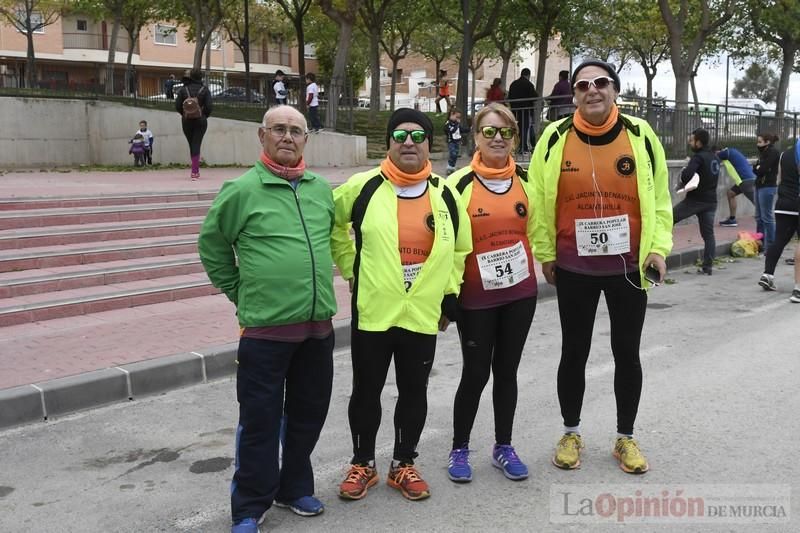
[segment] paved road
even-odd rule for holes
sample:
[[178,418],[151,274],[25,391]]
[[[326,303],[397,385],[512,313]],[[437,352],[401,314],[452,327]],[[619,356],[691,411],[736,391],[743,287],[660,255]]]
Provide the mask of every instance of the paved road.
[[[688,484],[777,484],[798,494],[800,469],[796,458],[800,403],[797,387],[800,367],[797,335],[800,305],[788,303],[791,270],[781,263],[778,270],[779,293],[765,293],[755,284],[763,264],[756,259],[725,265],[710,278],[683,271],[670,273],[677,283],[652,290],[643,344],[644,393],[636,430],[651,463],[651,473],[638,477],[623,474],[610,455],[615,423],[608,324],[603,304],[595,330],[595,344],[589,366],[582,428],[587,445],[582,469],[566,473],[550,465],[550,454],[561,428],[554,386],[560,344],[555,300],[540,302],[520,371],[520,397],[514,443],[532,471],[531,479],[511,483],[489,464],[488,454],[492,441],[490,395],[486,392],[473,436],[475,480],[466,486],[449,483],[444,470],[451,436],[451,411],[461,363],[454,330],[442,336],[431,381],[428,424],[420,444],[419,466],[432,487],[433,496],[426,502],[410,503],[381,483],[361,502],[342,502],[336,496],[336,488],[351,450],[345,415],[350,386],[348,353],[336,353],[334,394],[328,421],[316,452],[317,494],[328,506],[323,516],[303,520],[282,509],[269,510],[266,525],[270,531],[429,531],[480,530],[533,531],[585,531],[587,526],[551,523],[550,492],[565,484],[629,484],[671,489]],[[236,411],[233,380],[226,380],[0,433],[0,531],[160,532],[222,532],[228,529],[228,483],[232,472],[233,432]],[[651,531],[800,531],[800,510],[784,508],[791,521],[776,525],[732,523],[722,526],[674,522],[660,527],[649,523],[636,529]],[[387,408],[379,437],[378,464],[383,477],[391,454],[391,416]],[[383,405],[393,404],[395,396],[391,372]],[[590,525],[592,531],[617,530],[606,523]]]

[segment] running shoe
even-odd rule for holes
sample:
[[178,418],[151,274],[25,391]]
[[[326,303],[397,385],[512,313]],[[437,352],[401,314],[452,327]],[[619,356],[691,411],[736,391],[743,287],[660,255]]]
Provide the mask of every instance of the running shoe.
[[556,452],[553,458],[553,464],[558,467],[564,469],[574,469],[579,467],[581,463],[580,457],[581,451],[584,446],[581,436],[575,433],[565,433],[558,443],[556,448]]
[[321,514],[324,510],[324,506],[321,501],[313,496],[304,496],[289,502],[274,501],[274,506],[281,508],[289,508],[294,513],[301,516],[315,516]]
[[378,482],[378,477],[376,469],[367,465],[362,465],[352,464],[345,479],[340,485],[339,492],[339,496],[345,499],[357,500],[361,499],[367,494],[367,490]]
[[721,221],[720,221],[719,225],[723,227],[738,227],[738,223],[734,217],[729,217],[728,219]]
[[469,454],[470,450],[466,448],[460,449],[453,449],[450,453],[449,457],[448,472],[449,479],[457,483],[466,483],[472,481],[472,469],[469,460]]
[[410,500],[420,500],[430,497],[430,491],[427,483],[421,477],[413,464],[400,463],[397,467],[391,467],[387,479],[387,485],[400,491],[404,497]]
[[800,303],[800,289],[793,289],[792,293],[789,299],[790,301],[791,302],[796,303]]
[[258,521],[254,518],[246,518],[239,521],[233,525],[231,529],[231,533],[259,533]]
[[492,464],[496,467],[501,469],[505,477],[512,480],[522,480],[528,478],[528,467],[519,459],[512,445],[499,445],[495,444],[492,453]]
[[786,259],[785,260],[785,264],[790,265],[795,265],[795,259],[793,258],[788,258]]
[[774,282],[774,276],[769,274],[764,273],[761,276],[758,283],[764,290],[771,291],[776,291],[777,288]]
[[620,468],[627,473],[638,474],[642,474],[648,471],[649,467],[648,462],[640,450],[637,442],[631,437],[621,437],[616,440],[613,452],[614,457],[618,459]]

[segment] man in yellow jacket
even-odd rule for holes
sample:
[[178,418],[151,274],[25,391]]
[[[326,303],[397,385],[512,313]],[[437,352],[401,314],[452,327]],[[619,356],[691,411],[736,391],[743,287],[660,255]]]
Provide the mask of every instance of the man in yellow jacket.
[[646,121],[620,114],[615,103],[621,84],[613,65],[591,59],[576,67],[571,80],[577,110],[574,115],[551,124],[544,131],[528,169],[534,192],[534,211],[537,215],[534,231],[534,250],[547,282],[556,286],[562,332],[562,349],[557,388],[565,429],[553,459],[555,465],[564,469],[578,468],[583,444],[579,424],[585,384],[585,366],[590,352],[592,332],[600,293],[604,293],[611,324],[611,344],[615,362],[615,392],[617,408],[617,439],[612,452],[625,472],[645,473],[649,466],[632,435],[643,383],[639,349],[650,283],[661,283],[666,270],[665,259],[672,248],[672,210],[664,151],[656,135]]
[[[387,156],[378,168],[355,175],[334,191],[335,219],[332,241],[334,259],[343,277],[350,281],[352,289],[351,347],[353,370],[353,390],[349,405],[349,417],[354,453],[346,478],[340,486],[340,497],[360,500],[379,479],[375,465],[375,441],[381,418],[380,397],[393,356],[399,395],[395,410],[395,446],[387,483],[411,500],[425,499],[430,495],[428,486],[414,466],[417,445],[425,422],[427,407],[427,384],[434,357],[437,331],[457,318],[457,298],[464,269],[465,256],[471,251],[470,224],[460,200],[442,178],[432,173],[429,158],[433,129],[430,119],[419,111],[403,108],[392,113],[387,126]],[[350,227],[355,235],[354,241],[349,238]]]

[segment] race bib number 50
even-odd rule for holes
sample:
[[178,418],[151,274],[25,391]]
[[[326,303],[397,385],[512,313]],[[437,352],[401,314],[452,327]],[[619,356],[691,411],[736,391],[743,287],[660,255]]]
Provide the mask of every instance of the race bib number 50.
[[511,287],[527,279],[530,275],[528,259],[523,244],[519,241],[516,245],[485,253],[476,255],[484,290],[493,290]]
[[628,214],[618,216],[575,220],[575,227],[577,250],[579,256],[617,255],[630,252],[630,232]]

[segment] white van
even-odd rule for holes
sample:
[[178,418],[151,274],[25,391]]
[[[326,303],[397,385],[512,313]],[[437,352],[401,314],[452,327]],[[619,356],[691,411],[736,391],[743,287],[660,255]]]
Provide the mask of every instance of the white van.
[[[754,98],[728,98],[729,113],[734,113],[750,115],[757,115],[770,116],[774,115],[775,109],[760,99]],[[725,102],[723,99],[720,103],[724,106]]]

